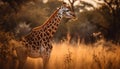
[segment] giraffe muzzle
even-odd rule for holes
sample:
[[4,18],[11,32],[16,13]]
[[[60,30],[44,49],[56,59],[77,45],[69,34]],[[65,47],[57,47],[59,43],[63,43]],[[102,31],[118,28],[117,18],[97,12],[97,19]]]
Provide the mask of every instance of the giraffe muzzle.
[[76,17],[75,13],[73,12],[71,14],[73,17],[74,20]]

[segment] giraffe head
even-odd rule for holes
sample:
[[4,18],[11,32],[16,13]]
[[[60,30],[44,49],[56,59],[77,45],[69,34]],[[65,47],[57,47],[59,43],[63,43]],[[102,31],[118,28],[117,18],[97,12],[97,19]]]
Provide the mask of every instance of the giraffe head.
[[59,13],[60,15],[66,18],[75,18],[75,13],[71,10],[70,6],[69,6],[65,3],[64,2],[63,6],[60,7],[59,10],[60,8]]

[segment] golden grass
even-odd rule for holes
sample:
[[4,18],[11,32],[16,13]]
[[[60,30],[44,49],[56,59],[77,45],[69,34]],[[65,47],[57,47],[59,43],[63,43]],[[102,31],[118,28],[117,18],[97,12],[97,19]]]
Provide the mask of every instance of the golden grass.
[[[48,67],[50,69],[120,69],[120,47],[119,45],[117,46],[111,43],[107,42],[106,42],[103,40],[102,40],[92,45],[78,44],[73,44],[75,45],[70,44],[67,42],[57,43],[53,43],[53,48],[50,59]],[[38,69],[43,67],[41,65],[40,67],[41,61],[40,63],[41,59],[36,59],[36,60],[31,58],[27,60],[29,61],[28,62],[32,61],[33,62],[38,64],[31,69]],[[29,64],[31,63],[27,63]]]
[[[110,42],[107,42],[103,40],[101,40],[99,41],[94,44],[85,45],[84,43],[70,44],[69,41],[65,41],[60,43],[53,43],[53,48],[49,62],[48,67],[48,69],[120,69],[120,45],[115,45]],[[25,64],[24,69],[40,69],[44,68],[41,66],[43,65],[42,63],[42,59],[40,58],[29,58],[28,56],[27,62]],[[11,60],[10,62],[6,64],[6,63],[2,65],[6,66],[1,69],[10,69],[9,66],[10,63],[11,65]]]

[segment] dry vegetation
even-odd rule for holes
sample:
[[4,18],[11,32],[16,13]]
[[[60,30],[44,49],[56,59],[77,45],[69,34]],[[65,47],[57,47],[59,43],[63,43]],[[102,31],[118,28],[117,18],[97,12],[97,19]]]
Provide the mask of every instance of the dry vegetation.
[[[67,38],[67,40],[64,40],[58,43],[54,42],[53,43],[53,48],[49,62],[48,67],[48,69],[120,69],[120,51],[120,47],[119,43],[118,45],[113,44],[110,42],[105,41],[102,37],[102,39],[97,41],[96,43],[92,44],[88,44],[86,45],[83,40],[80,44],[79,39],[77,43],[74,42],[70,43],[71,42],[70,39],[71,37],[69,35],[65,38]],[[14,46],[12,40],[7,43],[9,44],[2,45],[0,42],[0,69],[17,69],[18,61],[16,61],[17,59],[14,55],[15,51],[13,50]],[[32,58],[28,57],[28,59],[26,63],[25,64],[24,69],[43,69],[42,59],[40,58]],[[17,45],[19,45],[18,43]]]
[[[66,41],[59,43],[53,43],[53,50],[51,54],[51,56],[48,67],[50,69],[120,69],[120,53],[119,55],[120,51],[120,47],[119,45],[115,45],[109,42],[105,42],[104,40],[101,40],[96,43],[92,45],[86,45],[82,43],[75,44],[71,44]],[[29,58],[26,63],[24,68],[27,69],[27,68],[32,69],[37,69],[42,68],[42,61],[39,57],[38,59]]]

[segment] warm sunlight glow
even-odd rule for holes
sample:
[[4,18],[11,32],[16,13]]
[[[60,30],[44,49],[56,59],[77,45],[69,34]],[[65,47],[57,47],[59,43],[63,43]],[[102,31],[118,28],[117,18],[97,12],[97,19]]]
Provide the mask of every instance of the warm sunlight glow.
[[47,3],[49,1],[47,0],[43,0],[43,3]]
[[40,58],[32,58],[28,57],[27,62],[26,61],[24,69],[39,69],[40,68],[41,69],[42,67],[42,59]]
[[[74,5],[78,5],[80,2],[80,1],[82,1],[87,2],[91,4],[95,7],[99,7],[101,6],[97,4],[97,2],[102,3],[103,3],[103,1],[93,0],[82,0],[78,1],[80,0],[77,0]],[[63,0],[63,1],[68,3],[68,0]]]

